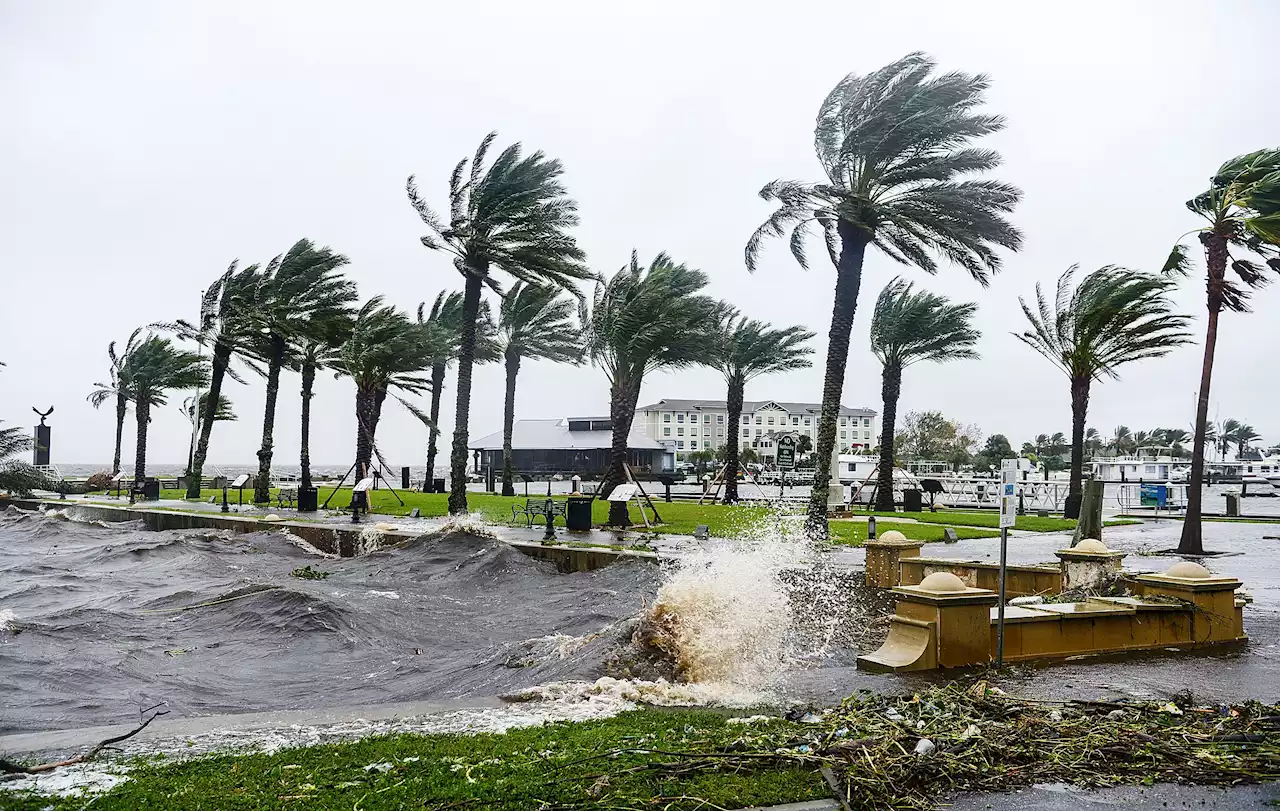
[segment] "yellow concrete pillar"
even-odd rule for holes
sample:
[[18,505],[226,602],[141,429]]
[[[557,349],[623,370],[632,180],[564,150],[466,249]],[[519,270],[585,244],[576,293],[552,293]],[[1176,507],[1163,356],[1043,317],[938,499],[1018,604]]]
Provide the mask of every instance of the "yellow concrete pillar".
[[924,542],[907,540],[903,534],[896,530],[890,530],[881,534],[877,539],[865,541],[864,546],[865,551],[866,585],[878,588],[892,588],[899,585],[900,580],[899,561],[903,558],[918,557]]
[[1186,561],[1175,564],[1163,573],[1141,575],[1136,578],[1138,587],[1144,596],[1173,598],[1195,606],[1191,618],[1191,641],[1195,644],[1226,642],[1246,639],[1243,629],[1241,608],[1234,593],[1242,584],[1235,578],[1215,576],[1202,565]]
[[1093,590],[1101,588],[1120,574],[1125,553],[1110,550],[1100,541],[1086,537],[1073,547],[1059,550],[1054,554],[1060,559],[1062,592],[1078,589]]
[[957,576],[947,572],[937,572],[925,578],[919,585],[898,587],[892,590],[898,598],[895,614],[891,618],[890,633],[883,646],[873,653],[858,657],[858,669],[881,671],[922,670],[938,667],[961,667],[986,663],[990,658],[990,609],[998,601],[998,595],[990,590],[967,587]]

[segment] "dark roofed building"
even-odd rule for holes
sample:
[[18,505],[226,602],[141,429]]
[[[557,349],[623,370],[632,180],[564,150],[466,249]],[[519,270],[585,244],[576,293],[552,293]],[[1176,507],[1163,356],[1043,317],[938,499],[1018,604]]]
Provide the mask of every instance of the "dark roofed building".
[[[607,469],[612,443],[612,427],[609,417],[571,417],[561,418],[516,420],[513,425],[512,448],[514,470],[524,473],[561,473],[599,476]],[[635,472],[657,472],[664,469],[665,445],[645,436],[639,425],[634,425],[629,441],[628,461]],[[479,452],[481,468],[488,465],[500,470],[503,463],[503,433],[499,431],[470,442],[470,450]]]

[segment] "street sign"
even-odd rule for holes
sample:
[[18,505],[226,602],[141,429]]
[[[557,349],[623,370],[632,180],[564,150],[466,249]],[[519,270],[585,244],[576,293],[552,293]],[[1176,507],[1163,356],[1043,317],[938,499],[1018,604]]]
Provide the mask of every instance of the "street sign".
[[777,447],[776,462],[777,466],[780,471],[790,471],[795,469],[795,447],[796,441],[793,436],[787,435],[780,437],[777,441]]
[[1015,525],[1017,510],[1017,498],[1016,493],[1018,470],[1018,459],[1006,459],[1002,461],[1000,484],[1000,513],[999,528],[1010,528]]
[[248,482],[250,477],[249,474],[241,474],[232,482],[230,486],[238,489],[244,487]]
[[368,477],[363,479],[362,479],[353,486],[353,493],[357,492],[361,493],[366,492],[371,489],[374,483],[374,477]]

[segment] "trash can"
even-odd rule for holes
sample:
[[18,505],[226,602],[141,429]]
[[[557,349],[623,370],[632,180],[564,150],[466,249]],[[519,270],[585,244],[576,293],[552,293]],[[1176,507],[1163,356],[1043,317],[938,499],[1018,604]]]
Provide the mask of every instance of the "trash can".
[[142,500],[158,500],[160,496],[160,483],[158,479],[154,478],[148,478],[143,483],[140,491]]
[[303,487],[299,486],[297,494],[297,510],[300,512],[316,512],[318,508],[318,488],[312,487]]
[[592,509],[593,497],[569,497],[567,501],[566,516],[566,528],[570,530],[590,530],[592,526]]
[[914,488],[909,488],[903,490],[903,508],[905,512],[922,512],[922,491]]
[[432,488],[431,492],[441,494],[446,492],[446,478],[432,478]]

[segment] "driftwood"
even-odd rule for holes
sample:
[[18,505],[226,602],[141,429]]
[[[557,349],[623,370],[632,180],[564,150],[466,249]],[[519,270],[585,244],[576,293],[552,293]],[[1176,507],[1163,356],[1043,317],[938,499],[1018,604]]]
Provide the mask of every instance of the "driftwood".
[[141,711],[140,716],[144,716],[149,712],[155,711],[143,720],[137,727],[126,733],[103,740],[84,753],[65,760],[30,766],[25,766],[0,758],[0,774],[18,776],[40,774],[62,767],[86,762],[113,744],[132,738],[143,730],[158,717],[167,714],[169,710],[158,710],[164,704],[158,704]]

